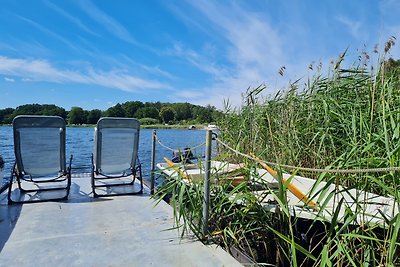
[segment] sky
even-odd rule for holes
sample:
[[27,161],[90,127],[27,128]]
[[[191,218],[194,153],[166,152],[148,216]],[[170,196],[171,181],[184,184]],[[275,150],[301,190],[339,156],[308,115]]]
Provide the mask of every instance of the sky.
[[[0,0],[0,109],[30,103],[55,104],[68,110],[75,105],[89,110],[95,108],[104,110],[118,103],[129,101],[156,102],[186,102],[202,105],[212,105],[222,109],[227,101],[233,106],[241,106],[243,93],[248,89],[264,83],[267,87],[264,94],[271,94],[300,78],[304,79],[310,75],[309,64],[320,64],[327,68],[331,62],[347,49],[347,62],[352,65],[363,51],[371,54],[377,44],[379,51],[383,51],[384,44],[392,35],[400,41],[400,1],[394,0],[339,0],[335,1],[305,0],[274,1],[270,0],[201,0],[149,0],[143,1],[121,0],[73,0],[67,1],[45,0]],[[390,57],[400,59],[400,44],[396,44],[390,52]],[[284,65],[285,69],[283,76],[278,73]]]

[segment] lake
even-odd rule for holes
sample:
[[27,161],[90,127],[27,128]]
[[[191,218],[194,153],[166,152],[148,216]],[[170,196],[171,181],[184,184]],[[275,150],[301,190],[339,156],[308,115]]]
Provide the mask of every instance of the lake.
[[[72,168],[83,168],[84,173],[90,171],[91,159],[91,155],[93,150],[94,134],[94,128],[78,127],[67,127],[66,134],[66,139],[67,159],[71,154],[73,155]],[[157,135],[160,141],[166,146],[175,149],[182,149],[186,147],[194,147],[205,142],[206,131],[202,130],[161,129],[157,129]],[[12,126],[0,126],[0,152],[5,162],[4,177],[8,180],[14,161]],[[142,170],[144,178],[149,180],[151,167],[151,151],[152,129],[141,129],[139,145],[139,158],[142,164]],[[164,162],[163,157],[172,158],[173,152],[165,148],[157,143],[156,148],[156,162]],[[194,150],[193,153],[195,156],[204,155],[204,145],[199,148]]]

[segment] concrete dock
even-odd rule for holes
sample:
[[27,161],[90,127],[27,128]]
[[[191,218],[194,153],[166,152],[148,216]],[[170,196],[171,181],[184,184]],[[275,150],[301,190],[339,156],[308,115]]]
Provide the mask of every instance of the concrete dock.
[[154,200],[150,199],[148,189],[143,195],[106,197],[94,199],[91,194],[90,182],[89,177],[73,177],[69,200],[64,202],[49,202],[7,206],[7,196],[6,191],[0,195],[0,266],[243,266],[224,250],[215,246],[206,246],[190,237],[186,237],[181,240],[180,235],[176,229],[170,230],[174,225],[172,208],[163,201],[155,207]]

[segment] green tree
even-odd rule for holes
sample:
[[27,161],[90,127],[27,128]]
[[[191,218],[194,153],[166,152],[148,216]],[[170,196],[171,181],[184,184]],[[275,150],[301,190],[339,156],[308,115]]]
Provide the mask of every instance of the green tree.
[[64,108],[59,107],[53,104],[26,104],[24,105],[18,106],[15,110],[13,115],[14,117],[18,115],[40,115],[55,116],[59,116],[65,119],[67,115],[67,113]]
[[172,104],[172,106],[175,111],[176,116],[176,120],[180,121],[184,120],[188,120],[192,118],[192,109],[191,106],[194,106],[188,103],[174,103],[176,104]]
[[166,106],[161,108],[160,113],[159,115],[161,119],[164,123],[168,123],[174,120],[175,118],[175,111],[172,107]]
[[389,58],[384,64],[385,70],[388,71],[400,71],[400,59],[398,60],[394,60],[393,58]]
[[96,124],[99,119],[100,119],[102,115],[102,111],[98,109],[94,109],[90,111],[89,112],[87,118],[87,123],[90,124]]
[[44,107],[43,114],[41,115],[55,116],[59,116],[65,119],[66,119],[67,115],[67,113],[65,109],[54,105],[46,105],[46,107]]
[[135,114],[139,108],[143,107],[144,105],[142,102],[138,101],[129,101],[122,104],[122,106],[125,112],[125,116],[127,117],[134,118],[135,116]]
[[15,109],[13,116],[23,115],[42,115],[42,110],[41,105],[37,104],[27,104],[19,106]]
[[72,107],[70,112],[69,112],[67,116],[69,125],[70,124],[82,124],[86,123],[87,119],[85,115],[85,111],[80,107]]
[[141,118],[153,118],[159,120],[159,111],[157,108],[149,106],[145,107],[139,108],[137,112],[135,113],[135,117],[140,119]]
[[[173,103],[149,102],[143,103],[139,101],[128,101],[122,104],[119,103],[103,112],[98,109],[87,111],[79,107],[73,107],[69,113],[65,109],[52,104],[27,104],[19,106],[15,109],[11,108],[4,109],[0,109],[0,124],[10,124],[15,116],[20,115],[42,115],[59,116],[67,120],[71,124],[95,124],[101,116],[120,117],[135,117],[139,119],[146,118],[153,118],[152,122],[161,120],[167,123],[173,120],[178,121],[187,121],[195,119],[201,123],[207,123],[218,120],[222,113],[212,106],[203,107],[186,103]],[[398,69],[399,61],[389,60],[388,62],[392,69]]]
[[196,119],[201,123],[208,123],[212,122],[213,117],[212,115],[216,108],[212,106],[208,105],[207,106],[206,108],[198,106],[195,110],[196,110],[195,115],[196,113]]
[[0,124],[10,124],[12,122],[13,118],[13,114],[15,110],[12,108],[7,108],[5,109],[0,109]]
[[166,105],[161,103],[162,102],[156,101],[158,102],[146,102],[144,103],[144,107],[153,107],[157,109],[158,110],[160,110],[162,106]]
[[121,104],[117,103],[115,106],[111,107],[110,108],[105,111],[107,112],[105,112],[108,117],[125,117],[125,111],[122,106]]

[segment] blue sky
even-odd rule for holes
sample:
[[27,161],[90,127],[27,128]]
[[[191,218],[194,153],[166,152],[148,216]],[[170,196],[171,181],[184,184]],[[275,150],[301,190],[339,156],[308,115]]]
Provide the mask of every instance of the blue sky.
[[[274,1],[270,0],[214,1],[182,1],[82,0],[61,1],[49,0],[2,0],[0,11],[0,108],[13,107],[27,103],[54,104],[70,109],[73,105],[89,109],[98,108],[104,110],[115,104],[133,100],[171,102],[187,102],[203,105],[210,104],[222,109],[224,101],[228,99],[232,105],[241,105],[241,95],[247,88],[265,83],[268,89],[266,93],[273,93],[291,81],[310,75],[308,65],[320,63],[328,69],[329,62],[337,58],[339,54],[348,48],[348,62],[353,63],[362,51],[371,52],[377,43],[381,49],[391,35],[400,40],[400,1],[393,0],[373,1],[358,0],[314,1]],[[400,58],[400,43],[391,50],[391,57]],[[284,65],[286,69],[284,76],[279,75],[278,71]]]

